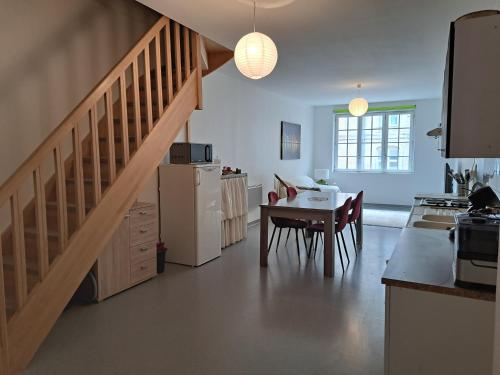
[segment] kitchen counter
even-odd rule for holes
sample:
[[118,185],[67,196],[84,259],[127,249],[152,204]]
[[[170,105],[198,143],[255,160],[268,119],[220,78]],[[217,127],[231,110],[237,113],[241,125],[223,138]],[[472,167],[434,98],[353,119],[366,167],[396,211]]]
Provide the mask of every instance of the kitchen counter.
[[397,244],[393,254],[382,277],[382,283],[388,286],[394,286],[476,299],[491,301],[495,301],[495,292],[471,290],[454,286],[454,265],[455,253],[452,242],[448,239],[448,231],[442,230],[410,228],[405,228]]
[[447,230],[412,228],[404,228],[381,281],[385,286],[385,375],[414,375],[429,374],[452,375],[490,375],[492,371],[493,345],[493,336],[495,320],[495,293],[459,288],[454,285],[454,264],[455,252]]

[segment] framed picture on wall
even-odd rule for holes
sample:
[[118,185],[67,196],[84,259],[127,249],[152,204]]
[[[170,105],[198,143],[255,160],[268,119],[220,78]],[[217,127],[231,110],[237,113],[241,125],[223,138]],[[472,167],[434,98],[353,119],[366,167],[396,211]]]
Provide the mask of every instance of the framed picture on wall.
[[301,125],[282,121],[281,124],[281,160],[291,160],[300,159],[301,135]]

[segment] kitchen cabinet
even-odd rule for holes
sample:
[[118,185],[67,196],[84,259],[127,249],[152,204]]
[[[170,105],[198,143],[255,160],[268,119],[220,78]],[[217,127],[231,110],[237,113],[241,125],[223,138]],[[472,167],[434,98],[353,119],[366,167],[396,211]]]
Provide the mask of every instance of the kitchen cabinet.
[[381,282],[386,285],[385,321],[385,375],[417,375],[424,374],[455,375],[488,375],[492,373],[495,302],[495,293],[483,290],[465,289],[454,285],[454,256],[453,243],[449,241],[447,231],[428,229],[405,228],[389,261]]
[[156,276],[156,245],[158,238],[158,218],[156,206],[153,204],[137,202],[129,211],[98,259],[94,267],[94,271],[97,283],[97,300],[101,301],[130,287]]
[[441,151],[446,158],[493,158],[500,157],[500,133],[498,107],[500,100],[500,31],[500,14],[496,11],[484,11],[462,17],[451,25],[448,54],[445,74],[443,98],[443,131]]

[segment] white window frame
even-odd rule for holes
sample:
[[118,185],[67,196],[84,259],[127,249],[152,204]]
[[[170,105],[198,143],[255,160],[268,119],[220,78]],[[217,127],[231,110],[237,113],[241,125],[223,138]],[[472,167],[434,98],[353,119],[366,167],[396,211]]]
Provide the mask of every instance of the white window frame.
[[[364,116],[358,117],[357,156],[357,165],[356,169],[337,169],[338,155],[338,126],[340,118],[347,118],[354,117],[349,113],[335,114],[334,127],[334,153],[333,170],[338,173],[368,173],[407,174],[414,174],[414,168],[415,118],[415,110],[394,110],[390,111],[375,111],[369,112]],[[406,114],[411,114],[410,124],[409,160],[409,170],[391,170],[387,169],[388,134],[389,124],[388,125],[389,115],[393,115],[395,114],[399,115]],[[376,115],[383,115],[382,136],[382,148],[383,152],[382,157],[382,168],[378,170],[369,170],[361,168],[362,158],[361,153],[362,125],[363,117],[368,116],[373,116]]]

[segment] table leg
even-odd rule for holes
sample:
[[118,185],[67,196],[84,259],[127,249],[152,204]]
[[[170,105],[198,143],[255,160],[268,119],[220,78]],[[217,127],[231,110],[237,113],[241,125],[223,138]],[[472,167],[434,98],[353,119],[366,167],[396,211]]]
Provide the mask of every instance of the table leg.
[[360,215],[357,221],[356,222],[356,245],[358,250],[361,250],[363,245],[363,207],[361,207],[361,210]]
[[265,207],[261,207],[260,218],[260,267],[267,267],[268,247],[268,224],[269,226],[268,219],[269,221],[268,209]]
[[335,249],[335,245],[333,240],[334,230],[334,223],[333,214],[325,217],[324,222],[324,277],[333,277],[333,274],[335,259],[334,253]]

